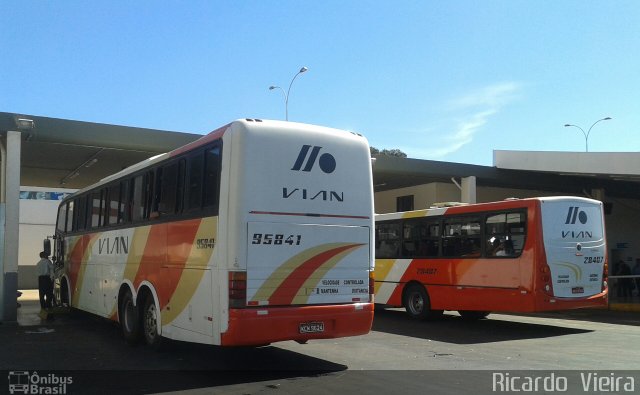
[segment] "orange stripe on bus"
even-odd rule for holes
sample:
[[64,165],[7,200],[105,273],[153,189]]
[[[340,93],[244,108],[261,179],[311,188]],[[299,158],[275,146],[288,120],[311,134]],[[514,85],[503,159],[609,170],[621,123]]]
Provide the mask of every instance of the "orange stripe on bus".
[[85,235],[78,237],[76,242],[72,249],[69,259],[69,274],[71,282],[72,292],[72,306],[76,306],[78,305],[84,278],[84,274],[86,269],[86,265],[94,242],[98,239],[99,234],[94,234],[92,235]]
[[136,275],[133,282],[134,287],[137,289],[142,281],[148,280],[153,284],[158,284],[158,279],[160,266],[163,264],[166,258],[166,242],[167,238],[166,233],[166,226],[162,225],[156,225],[150,227],[149,233],[144,248]]
[[161,311],[167,305],[175,292],[184,269],[193,248],[197,232],[202,220],[198,219],[167,225],[167,237],[166,244],[168,269],[162,271],[162,277],[156,285]]

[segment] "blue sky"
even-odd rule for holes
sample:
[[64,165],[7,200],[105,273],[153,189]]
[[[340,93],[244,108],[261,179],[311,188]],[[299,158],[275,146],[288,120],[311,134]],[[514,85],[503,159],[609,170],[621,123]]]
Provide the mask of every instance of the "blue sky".
[[490,165],[494,149],[544,151],[584,151],[585,139],[580,130],[562,126],[570,122],[586,130],[597,120],[608,116],[614,119],[596,124],[589,138],[589,151],[640,152],[640,1],[498,1],[187,1],[53,1],[3,0],[0,16],[0,111],[203,134],[237,118],[285,119],[283,92],[267,90],[271,84],[286,87],[302,65],[310,69],[294,81],[289,100],[289,120],[359,131],[377,148],[398,148],[415,158]]

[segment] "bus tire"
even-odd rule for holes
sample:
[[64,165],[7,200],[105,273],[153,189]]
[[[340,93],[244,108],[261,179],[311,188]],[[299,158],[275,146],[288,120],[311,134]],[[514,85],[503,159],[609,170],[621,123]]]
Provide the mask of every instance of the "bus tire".
[[466,320],[473,321],[483,319],[484,319],[491,313],[488,311],[474,311],[465,310],[461,311],[457,311],[464,320]]
[[149,294],[144,300],[142,312],[142,330],[145,343],[155,349],[160,349],[163,342],[163,337],[159,334],[160,314],[155,304],[154,298]]
[[69,287],[66,278],[63,278],[61,281],[59,293],[58,294],[60,299],[57,302],[59,306],[66,307],[71,307],[70,298]]
[[435,318],[441,316],[443,312],[442,310],[431,310],[430,301],[429,297],[425,288],[421,285],[413,283],[406,288],[404,295],[404,306],[407,313],[411,318],[419,320],[426,320]]
[[139,342],[141,333],[140,328],[140,317],[138,309],[134,302],[131,292],[127,290],[122,295],[122,297],[119,302],[119,321],[125,341],[130,345],[134,345]]

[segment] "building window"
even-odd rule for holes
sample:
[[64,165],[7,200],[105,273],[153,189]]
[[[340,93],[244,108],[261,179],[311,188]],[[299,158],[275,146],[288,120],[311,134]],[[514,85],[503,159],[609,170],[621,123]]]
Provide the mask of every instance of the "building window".
[[396,211],[399,212],[410,211],[414,210],[414,196],[412,195],[406,195],[408,196],[403,196],[397,197],[396,202]]

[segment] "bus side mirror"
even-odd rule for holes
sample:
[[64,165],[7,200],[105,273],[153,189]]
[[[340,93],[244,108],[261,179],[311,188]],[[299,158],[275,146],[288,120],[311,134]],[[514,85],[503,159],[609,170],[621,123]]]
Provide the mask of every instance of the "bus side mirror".
[[51,254],[51,242],[49,239],[45,239],[43,242],[43,250],[47,256],[50,256]]

